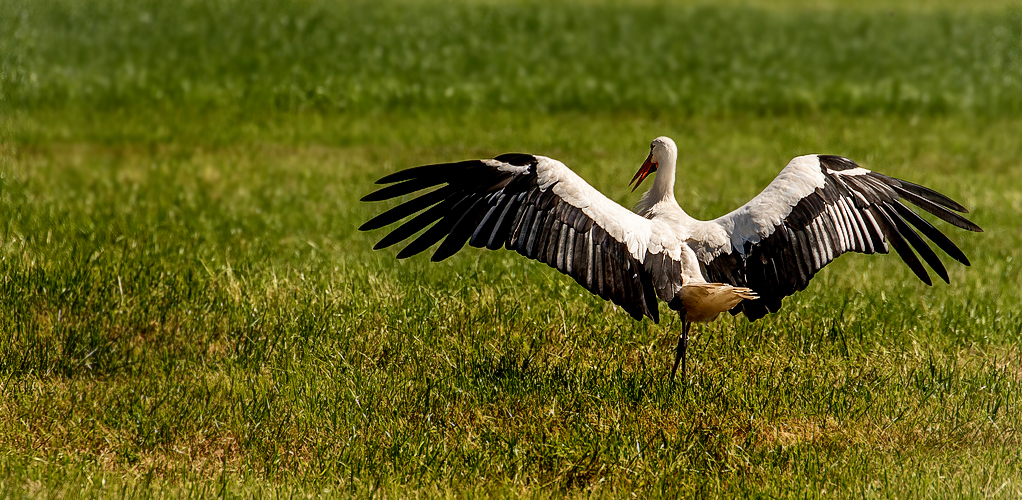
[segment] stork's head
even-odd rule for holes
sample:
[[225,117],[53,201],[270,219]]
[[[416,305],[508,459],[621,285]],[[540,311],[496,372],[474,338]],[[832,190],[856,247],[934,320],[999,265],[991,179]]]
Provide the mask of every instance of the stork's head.
[[633,178],[629,185],[634,184],[632,191],[634,192],[648,175],[657,171],[661,165],[673,169],[677,160],[677,147],[673,140],[665,136],[661,136],[654,140],[650,146],[650,152],[643,164]]

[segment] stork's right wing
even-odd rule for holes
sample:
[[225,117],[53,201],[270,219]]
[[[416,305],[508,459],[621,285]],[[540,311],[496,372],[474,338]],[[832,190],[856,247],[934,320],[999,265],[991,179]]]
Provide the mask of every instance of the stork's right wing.
[[385,236],[374,248],[384,248],[402,241],[432,224],[429,228],[398,253],[397,258],[405,258],[423,251],[444,239],[432,257],[433,261],[444,260],[466,245],[495,249],[504,247],[545,263],[572,277],[589,291],[619,305],[638,320],[644,315],[658,322],[657,297],[670,302],[681,287],[681,240],[659,223],[641,217],[604,196],[560,162],[546,157],[523,154],[504,154],[493,159],[421,166],[397,172],[379,180],[378,184],[392,184],[364,197],[363,201],[387,200],[436,186],[442,186],[405,202],[375,217],[361,226],[361,230],[377,229],[421,212]]

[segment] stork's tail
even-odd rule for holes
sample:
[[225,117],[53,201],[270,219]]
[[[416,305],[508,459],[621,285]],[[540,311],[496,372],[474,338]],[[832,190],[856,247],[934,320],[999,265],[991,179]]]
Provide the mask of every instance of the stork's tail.
[[678,294],[685,312],[685,319],[692,322],[701,322],[712,321],[722,312],[730,310],[743,300],[756,300],[758,296],[752,289],[744,287],[737,287],[723,283],[695,283],[684,285]]
[[755,300],[759,298],[757,294],[751,289],[746,287],[733,287],[732,291],[736,295],[745,300]]

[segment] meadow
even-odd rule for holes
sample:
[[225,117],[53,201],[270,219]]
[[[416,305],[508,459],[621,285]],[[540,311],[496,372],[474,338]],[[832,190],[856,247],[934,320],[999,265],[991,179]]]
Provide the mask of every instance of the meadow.
[[[864,3],[854,8],[826,2],[511,2],[433,2],[14,0],[0,3],[0,497],[376,496],[393,497],[655,497],[864,498],[1017,497],[1022,494],[1022,270],[1022,8],[1011,2]],[[754,323],[731,317],[695,328],[687,380],[672,386],[667,379],[680,322],[663,307],[661,325],[636,321],[549,268],[511,253],[467,249],[440,264],[371,249],[382,233],[358,233],[357,226],[389,205],[358,202],[380,176],[408,166],[523,151],[557,157],[623,206],[636,203],[626,184],[658,135],[672,136],[680,146],[678,200],[694,217],[715,218],[752,198],[795,155],[816,152],[849,156],[868,168],[933,187],[968,206],[981,235],[939,225],[971,257],[971,268],[947,260],[952,284],[927,287],[895,256],[844,255],[778,312]]]

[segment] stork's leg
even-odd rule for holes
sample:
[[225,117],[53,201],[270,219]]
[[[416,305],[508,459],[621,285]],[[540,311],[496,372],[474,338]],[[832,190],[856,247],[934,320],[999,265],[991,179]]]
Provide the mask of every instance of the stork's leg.
[[686,362],[686,354],[689,336],[690,322],[683,320],[683,330],[680,336],[676,350],[676,357],[672,368],[671,381],[673,382],[680,362],[682,369],[682,376],[685,380],[687,371]]

